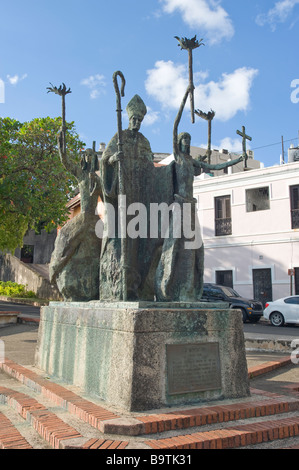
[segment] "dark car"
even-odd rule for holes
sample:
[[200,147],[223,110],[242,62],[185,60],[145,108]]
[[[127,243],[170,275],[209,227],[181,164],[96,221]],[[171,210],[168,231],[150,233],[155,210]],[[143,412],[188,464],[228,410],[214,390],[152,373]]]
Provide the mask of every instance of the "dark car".
[[230,308],[235,309],[240,309],[242,313],[243,322],[249,321],[253,323],[258,322],[263,315],[263,307],[262,303],[256,300],[252,300],[245,298],[241,297],[235,290],[230,287],[223,286],[209,283],[205,283],[203,288],[203,292],[202,296],[201,301],[206,302],[215,302],[220,301],[229,303]]

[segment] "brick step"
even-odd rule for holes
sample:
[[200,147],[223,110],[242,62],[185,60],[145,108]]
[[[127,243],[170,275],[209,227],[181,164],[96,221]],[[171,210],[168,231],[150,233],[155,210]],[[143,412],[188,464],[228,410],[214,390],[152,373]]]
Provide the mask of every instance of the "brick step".
[[249,379],[251,379],[257,377],[266,373],[272,372],[278,369],[292,364],[291,358],[292,357],[288,356],[287,357],[283,357],[278,359],[275,361],[270,361],[248,368],[248,375]]
[[[295,439],[298,435],[299,417],[295,414],[299,407],[298,383],[295,387],[293,396],[283,396],[251,388],[251,398],[231,403],[224,402],[215,405],[168,411],[166,413],[144,414],[131,413],[130,416],[116,413],[82,397],[62,385],[54,383],[35,372],[6,358],[0,368],[15,381],[30,389],[32,394],[37,394],[74,417],[73,419],[82,421],[97,431],[93,436],[80,432],[77,427],[67,423],[44,405],[31,396],[12,388],[0,387],[0,394],[3,402],[17,410],[20,415],[29,422],[42,438],[54,448],[109,449],[132,449],[136,448],[159,449],[172,449],[229,448],[255,445],[274,441],[278,439]],[[166,437],[160,437],[164,432]],[[243,419],[249,422],[244,424]],[[270,415],[273,419],[269,420]]]
[[251,392],[254,396],[254,401],[240,402],[233,404],[223,404],[215,406],[199,407],[156,414],[134,416],[130,418],[122,417],[98,405],[83,398],[66,388],[41,377],[36,373],[7,359],[1,364],[4,371],[24,384],[47,397],[60,406],[102,432],[112,434],[135,436],[149,434],[159,433],[173,430],[190,428],[214,423],[218,423],[288,412],[299,409],[299,398],[290,398],[257,390],[251,388]]
[[50,381],[27,368],[15,363],[9,359],[5,359],[3,363],[0,363],[0,368],[9,375],[35,391],[52,400],[55,404],[64,408],[69,412],[94,427],[100,429],[102,421],[117,418],[118,415],[90,401],[83,398],[79,395],[60,385]]
[[[240,402],[229,404],[224,404],[213,406],[188,409],[186,410],[174,411],[164,414],[141,416],[135,418],[144,424],[142,434],[162,433],[172,430],[183,429],[202,426],[210,424],[229,422],[252,418],[255,418],[291,412],[299,409],[299,400],[278,396],[265,398],[257,392],[252,394],[254,401]],[[103,431],[112,433],[113,420],[103,424]],[[127,434],[123,431],[122,434]]]
[[32,445],[30,445],[28,441],[23,436],[9,419],[0,411],[0,449],[33,449]]
[[[66,448],[89,449],[121,449],[126,447],[129,442],[117,440],[105,439],[97,437],[90,439],[81,434],[75,427],[71,426],[35,399],[28,395],[17,390],[4,387],[0,387],[0,398],[1,402],[11,407],[18,412],[21,417],[29,423],[42,439],[50,445],[54,449]],[[33,448],[16,428],[12,421],[7,418],[4,414],[0,412],[0,447],[15,449]]]
[[[268,421],[260,421],[252,423],[232,426],[230,427],[208,431],[199,432],[171,437],[145,441],[146,445],[153,449],[159,450],[174,449],[223,449],[245,447],[255,445],[262,443],[268,443],[277,440],[283,440],[299,436],[299,416],[293,417],[286,417],[282,419],[275,419]],[[288,445],[284,442],[283,446]]]

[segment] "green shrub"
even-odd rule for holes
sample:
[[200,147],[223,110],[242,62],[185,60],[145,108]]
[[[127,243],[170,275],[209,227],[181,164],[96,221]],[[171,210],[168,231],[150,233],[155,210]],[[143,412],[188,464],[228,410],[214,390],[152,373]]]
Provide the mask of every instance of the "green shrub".
[[20,298],[36,298],[36,294],[32,291],[26,289],[26,286],[11,281],[3,282],[5,281],[0,281],[0,295],[4,296]]

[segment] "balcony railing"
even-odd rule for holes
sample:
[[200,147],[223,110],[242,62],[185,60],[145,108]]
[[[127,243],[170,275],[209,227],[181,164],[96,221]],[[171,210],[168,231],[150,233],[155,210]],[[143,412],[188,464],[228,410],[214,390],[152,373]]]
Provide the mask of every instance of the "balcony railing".
[[232,233],[232,222],[231,218],[227,218],[223,219],[215,219],[215,236],[222,236],[231,235]]

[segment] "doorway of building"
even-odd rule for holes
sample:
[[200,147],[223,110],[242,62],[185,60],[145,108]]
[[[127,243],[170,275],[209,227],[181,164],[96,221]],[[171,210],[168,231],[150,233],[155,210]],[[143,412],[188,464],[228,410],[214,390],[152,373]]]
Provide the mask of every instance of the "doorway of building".
[[272,292],[272,276],[270,267],[263,269],[253,269],[253,287],[254,299],[262,302],[264,307],[267,301],[273,301]]

